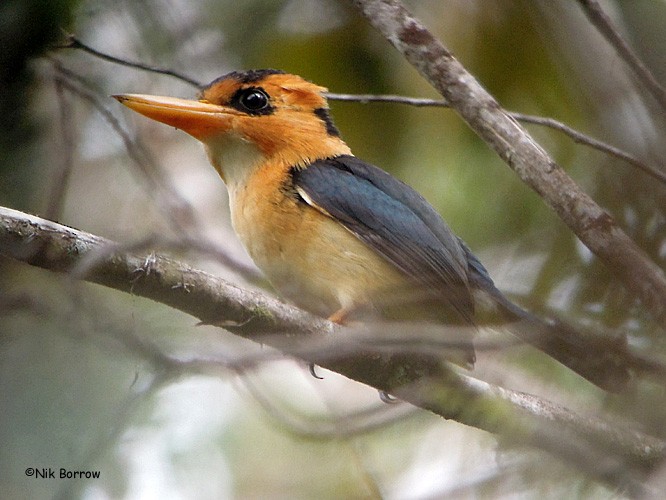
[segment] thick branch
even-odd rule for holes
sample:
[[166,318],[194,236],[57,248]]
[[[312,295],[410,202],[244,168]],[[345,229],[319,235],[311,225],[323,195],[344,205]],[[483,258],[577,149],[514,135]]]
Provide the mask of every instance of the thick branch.
[[245,338],[270,345],[289,354],[295,355],[383,391],[390,391],[400,398],[447,418],[506,437],[514,444],[535,446],[583,467],[589,473],[609,483],[638,492],[641,488],[634,475],[649,470],[662,460],[666,452],[666,442],[592,418],[582,417],[542,399],[494,386],[448,370],[442,371],[436,380],[417,373],[405,374],[402,365],[387,363],[383,356],[367,352],[367,345],[355,343],[347,330],[261,294],[241,289],[221,279],[168,258],[152,254],[140,256],[122,252],[117,245],[105,239],[27,214],[0,207],[0,254],[48,270],[71,273],[88,281],[151,299],[194,316],[207,323],[222,325]]
[[655,319],[666,329],[666,277],[663,270],[658,266],[622,231],[613,218],[593,201],[534,140],[522,126],[508,114],[437,38],[397,0],[353,0],[356,5],[375,28],[379,30],[440,93],[473,130],[518,174],[521,179],[540,195],[590,250],[600,258],[645,305]]

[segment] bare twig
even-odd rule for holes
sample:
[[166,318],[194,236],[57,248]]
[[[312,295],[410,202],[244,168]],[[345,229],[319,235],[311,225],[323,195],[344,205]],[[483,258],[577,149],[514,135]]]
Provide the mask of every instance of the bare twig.
[[[525,114],[516,112],[507,112],[510,116],[521,122],[544,126],[561,132],[573,139],[577,143],[586,145],[620,159],[642,170],[661,182],[666,184],[666,172],[655,167],[649,165],[620,149],[580,132],[557,120],[551,118]],[[326,93],[327,99],[348,102],[372,103],[376,102],[411,105],[417,107],[450,107],[446,100],[439,99],[416,98],[397,95],[350,94]]]
[[416,98],[411,97],[387,94],[345,94],[326,92],[325,96],[330,100],[366,103],[376,102],[405,104],[417,107],[450,107],[447,101],[440,99]]
[[[519,121],[548,127],[560,131],[570,137],[576,142],[599,150],[637,167],[662,182],[666,183],[666,173],[655,167],[648,165],[635,157],[619,149],[580,132],[554,119],[513,112],[508,113]],[[378,102],[410,105],[417,107],[451,107],[446,100],[440,99],[418,98],[387,94],[380,95],[372,94],[345,94],[327,92],[326,97],[331,100],[350,102],[371,103]],[[79,48],[97,57],[125,66],[174,77],[199,88],[203,88],[203,84],[197,82],[184,75],[176,73],[170,70],[129,61],[109,55],[82,43],[73,35],[68,35],[68,43],[55,48]]]
[[[594,203],[547,155],[532,139],[460,65],[436,39],[397,2],[373,0],[356,2],[380,29],[384,29],[386,34],[396,46],[412,59],[443,94],[449,94],[455,98],[454,106],[475,130],[509,163],[525,182],[538,192],[592,251],[623,279],[624,283],[640,297],[656,319],[666,326],[666,307],[662,298],[666,293],[666,278],[662,270],[657,266],[631,241],[610,216]],[[661,180],[665,177],[661,172],[646,165],[627,154],[588,137],[584,142],[621,157]],[[117,63],[174,76],[171,71],[123,61],[90,48],[73,38],[69,46],[79,48]],[[552,120],[536,120],[562,130],[576,140],[582,140],[581,135],[564,126],[558,127]],[[394,10],[395,19],[368,14],[377,9]],[[413,105],[433,105],[431,100],[410,100]],[[381,100],[362,95],[361,100]],[[188,83],[198,86],[198,82],[185,79]],[[416,60],[423,54],[423,63]],[[397,29],[403,29],[399,37]],[[396,19],[404,24],[395,24]]]
[[258,282],[264,277],[257,268],[238,259],[224,249],[202,238],[196,238],[186,234],[179,235],[178,239],[168,238],[160,234],[150,234],[138,240],[120,245],[114,245],[107,247],[102,251],[89,255],[87,259],[82,259],[72,271],[76,278],[84,277],[90,269],[95,267],[98,262],[117,252],[132,253],[153,251],[157,249],[167,249],[172,252],[183,251],[193,251],[209,257],[227,267],[251,282]]
[[616,147],[603,142],[588,135],[583,134],[561,122],[551,118],[524,114],[515,112],[509,112],[512,117],[521,122],[545,126],[560,131],[574,140],[574,142],[586,145],[620,159],[642,170],[649,175],[663,183],[666,183],[666,170],[662,168],[661,170],[645,163],[635,157]]
[[[169,215],[169,221],[175,224],[179,235],[178,241],[168,239],[163,236],[151,236],[134,245],[168,245],[172,248],[185,248],[198,251],[213,257],[219,262],[252,281],[257,281],[260,275],[255,267],[247,265],[235,258],[223,249],[206,240],[201,234],[195,211],[163,174],[144,146],[131,137],[109,110],[102,104],[92,91],[86,88],[88,83],[79,76],[66,68],[58,61],[54,59],[52,61],[57,72],[55,79],[58,89],[64,89],[88,102],[98,111],[111,127],[121,138],[142,179],[148,186],[147,192],[153,196],[162,212]],[[50,218],[57,218],[49,212]],[[55,188],[53,192],[57,193],[59,189]]]
[[185,231],[196,225],[194,211],[190,205],[177,191],[160,172],[158,167],[144,148],[130,137],[110,111],[101,103],[95,94],[81,85],[81,79],[54,59],[53,63],[59,74],[57,78],[60,86],[68,91],[88,102],[102,115],[105,120],[121,138],[131,158],[137,167],[137,171],[141,173],[141,179],[148,183],[148,192],[156,196],[156,200],[162,211],[170,215],[170,220],[175,223],[180,231]]
[[599,257],[624,285],[638,297],[662,327],[666,328],[666,276],[661,268],[650,260],[649,256],[632,241],[609,214],[596,204],[506,111],[500,105],[460,63],[436,37],[397,0],[354,0],[354,4],[358,7],[371,25],[381,32],[442,95],[473,130],[514,170],[523,181],[539,194],[590,250]]
[[589,20],[606,39],[611,45],[622,59],[631,69],[637,78],[657,101],[664,110],[666,110],[666,90],[657,80],[647,67],[635,53],[621,35],[609,17],[602,9],[597,0],[578,0]]
[[388,405],[380,402],[372,407],[348,414],[325,419],[319,418],[315,421],[309,416],[298,415],[292,411],[287,412],[273,404],[269,399],[249,377],[245,376],[239,379],[239,389],[245,389],[257,403],[261,405],[265,412],[290,432],[301,437],[312,439],[350,438],[355,435],[369,432],[414,415],[416,409],[412,406],[404,404]]
[[74,34],[67,34],[65,43],[54,47],[57,49],[79,49],[107,61],[124,66],[170,76],[182,81],[197,88],[202,88],[203,84],[181,73],[168,69],[147,65],[143,63],[129,61],[121,58],[115,57],[95,49],[83,43]]
[[[353,357],[335,358],[329,351],[319,354],[313,351],[304,359],[381,390],[391,392],[401,399],[450,419],[510,438],[513,443],[537,447],[580,467],[607,483],[624,488],[635,494],[645,492],[640,482],[643,472],[655,467],[666,455],[666,443],[650,436],[593,418],[579,416],[564,408],[534,396],[505,389],[448,370],[442,371],[436,379],[417,372],[405,375],[402,364],[394,366],[362,348]],[[287,353],[297,352],[300,339],[316,338],[331,339],[345,335],[344,329],[258,293],[243,290],[218,278],[161,256],[143,256],[116,252],[99,261],[85,276],[86,280],[154,300],[192,315],[207,323],[235,324],[234,333],[254,341],[263,342]],[[67,271],[93,254],[114,244],[102,238],[10,209],[0,208],[0,254],[53,271]],[[136,273],[150,260],[150,272]]]
[[54,77],[59,113],[59,128],[62,139],[62,157],[56,166],[56,172],[53,180],[50,184],[50,192],[47,198],[46,216],[50,219],[57,220],[60,216],[62,212],[65,200],[65,196],[69,183],[73,166],[74,142],[73,136],[74,132],[74,128],[71,121],[70,104],[66,99],[63,90],[62,80],[60,76]]

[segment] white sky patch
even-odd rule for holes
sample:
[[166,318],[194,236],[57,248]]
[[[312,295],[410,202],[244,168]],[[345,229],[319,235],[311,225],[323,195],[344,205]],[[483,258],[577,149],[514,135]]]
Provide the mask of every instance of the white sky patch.
[[[128,483],[128,493],[134,499],[232,498],[232,477],[218,437],[233,414],[235,392],[229,383],[212,377],[191,377],[166,387],[157,394],[150,416],[143,425],[131,427],[125,433],[119,445],[120,460],[125,461]],[[217,474],[211,476],[212,463]]]

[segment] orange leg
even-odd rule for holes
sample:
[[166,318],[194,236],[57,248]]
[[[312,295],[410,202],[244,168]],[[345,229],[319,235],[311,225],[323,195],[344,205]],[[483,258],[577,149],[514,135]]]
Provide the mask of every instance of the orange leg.
[[342,308],[329,316],[328,320],[337,324],[344,325],[349,315],[351,314],[352,310],[346,308]]
[[[329,315],[328,320],[337,324],[344,325],[349,315],[351,314],[352,310],[345,308],[341,308],[330,316]],[[317,379],[323,379],[323,377],[319,376],[316,372],[314,363],[308,363],[308,367],[311,375]]]

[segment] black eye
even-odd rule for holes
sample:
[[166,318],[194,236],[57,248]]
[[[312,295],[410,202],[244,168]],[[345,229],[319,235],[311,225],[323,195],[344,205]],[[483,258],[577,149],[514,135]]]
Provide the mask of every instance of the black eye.
[[251,112],[257,112],[267,108],[269,105],[269,97],[263,90],[255,88],[251,88],[247,89],[244,89],[239,96],[239,102],[242,107]]
[[239,88],[231,97],[229,101],[229,105],[234,108],[250,115],[267,115],[273,113],[274,109],[271,104],[269,94],[262,88],[258,86],[254,87]]

